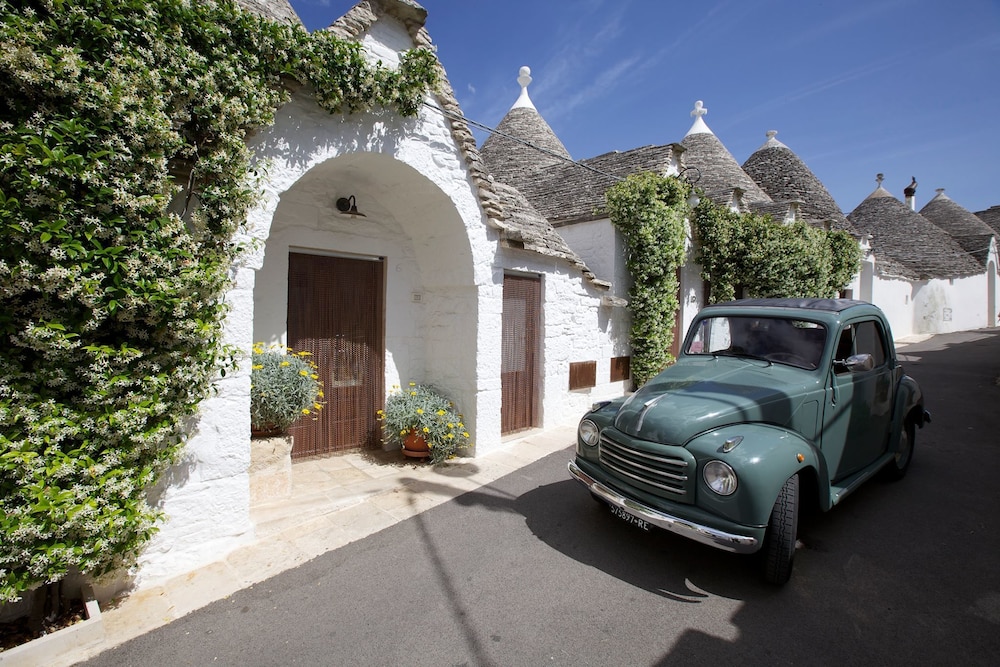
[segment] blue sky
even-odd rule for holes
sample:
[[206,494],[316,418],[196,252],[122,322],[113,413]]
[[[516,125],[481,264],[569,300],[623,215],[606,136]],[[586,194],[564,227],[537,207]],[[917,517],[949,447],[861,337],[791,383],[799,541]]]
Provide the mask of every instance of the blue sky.
[[[1000,0],[792,0],[679,2],[675,0],[418,0],[428,11],[427,27],[466,117],[495,128],[518,96],[517,74],[522,65],[530,66],[534,83],[528,88],[532,101],[574,158],[585,159],[611,151],[681,141],[693,121],[689,114],[696,100],[704,100],[707,123],[740,164],[763,144],[770,129],[811,168],[847,215],[876,187],[875,174],[885,173],[884,186],[901,200],[912,175],[918,180],[918,210],[942,188],[956,202],[974,213],[1000,203]],[[309,30],[325,27],[356,4],[348,0],[290,0]]]

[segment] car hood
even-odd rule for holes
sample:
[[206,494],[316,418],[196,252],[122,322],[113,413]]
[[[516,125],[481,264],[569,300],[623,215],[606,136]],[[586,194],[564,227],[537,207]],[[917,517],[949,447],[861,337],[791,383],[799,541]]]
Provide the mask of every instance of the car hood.
[[680,361],[654,378],[632,395],[620,408],[614,422],[616,428],[629,436],[665,444],[682,445],[697,434],[732,423],[761,422],[789,426],[807,394],[818,385],[818,380],[810,373],[779,364],[743,358],[709,358]]

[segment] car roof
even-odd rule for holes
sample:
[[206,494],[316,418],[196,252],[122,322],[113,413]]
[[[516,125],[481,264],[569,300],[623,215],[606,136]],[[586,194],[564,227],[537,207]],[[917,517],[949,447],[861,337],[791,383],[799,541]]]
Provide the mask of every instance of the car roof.
[[743,299],[718,303],[707,307],[710,308],[731,308],[735,307],[762,308],[782,308],[805,309],[838,313],[859,306],[873,306],[868,302],[849,299],[794,298],[758,298],[754,299]]

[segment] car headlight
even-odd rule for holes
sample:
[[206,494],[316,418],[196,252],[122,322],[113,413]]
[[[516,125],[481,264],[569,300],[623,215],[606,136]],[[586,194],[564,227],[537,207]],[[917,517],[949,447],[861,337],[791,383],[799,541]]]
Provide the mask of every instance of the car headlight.
[[598,444],[599,438],[599,429],[597,425],[588,419],[584,419],[579,425],[578,432],[580,438],[587,446],[594,446]]
[[738,484],[737,476],[734,470],[727,464],[718,460],[709,461],[704,467],[703,472],[703,478],[707,486],[714,492],[722,496],[726,496],[730,495],[736,491]]

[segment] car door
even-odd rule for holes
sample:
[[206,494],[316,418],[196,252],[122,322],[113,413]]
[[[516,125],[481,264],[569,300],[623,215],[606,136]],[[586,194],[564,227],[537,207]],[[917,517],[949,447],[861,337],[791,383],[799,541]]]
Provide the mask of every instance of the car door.
[[871,370],[851,370],[835,362],[824,417],[823,451],[827,462],[832,481],[839,481],[865,468],[886,451],[892,415],[892,371],[887,338],[881,322],[876,319],[866,319],[849,323],[843,327],[835,356],[836,361],[845,361],[850,355],[871,354],[874,366]]

